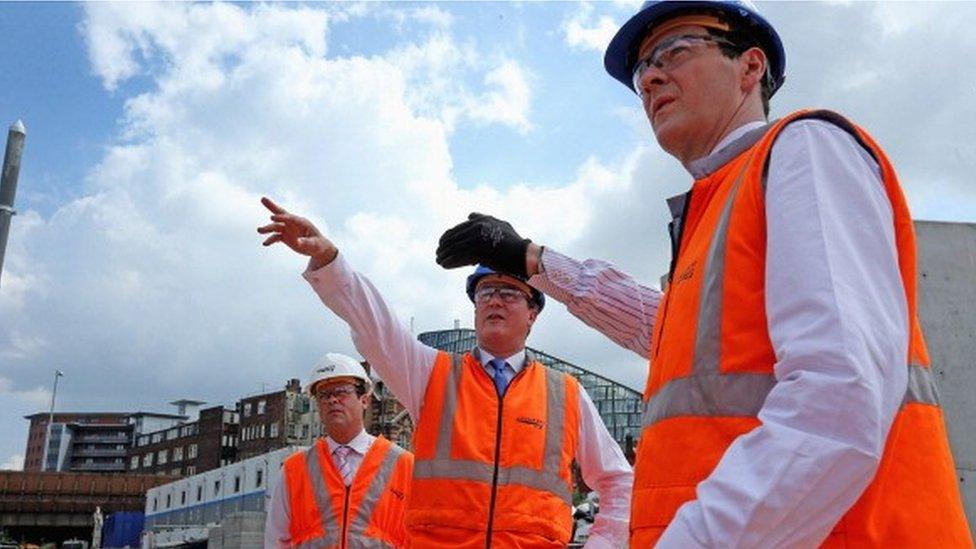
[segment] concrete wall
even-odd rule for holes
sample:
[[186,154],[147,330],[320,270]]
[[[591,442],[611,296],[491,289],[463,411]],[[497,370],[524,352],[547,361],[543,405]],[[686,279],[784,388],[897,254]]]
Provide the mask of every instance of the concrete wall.
[[976,224],[916,221],[918,255],[919,313],[948,424],[950,440],[969,522],[972,527],[976,526],[976,312]]
[[265,512],[240,512],[224,517],[221,525],[210,527],[207,548],[212,549],[262,549],[264,545],[264,534]]

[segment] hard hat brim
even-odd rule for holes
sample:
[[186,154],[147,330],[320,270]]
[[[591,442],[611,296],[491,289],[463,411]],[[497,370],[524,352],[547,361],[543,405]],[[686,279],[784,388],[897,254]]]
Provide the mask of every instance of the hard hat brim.
[[734,4],[711,1],[662,1],[642,9],[621,26],[608,45],[604,58],[604,65],[607,72],[614,78],[636,93],[633,83],[633,67],[628,58],[633,50],[638,46],[652,23],[668,18],[672,14],[699,10],[717,11],[742,19],[751,20],[762,32],[765,36],[761,37],[762,47],[767,55],[774,84],[772,91],[774,93],[782,83],[785,70],[785,52],[782,42],[774,28],[764,17],[753,9],[748,9]]

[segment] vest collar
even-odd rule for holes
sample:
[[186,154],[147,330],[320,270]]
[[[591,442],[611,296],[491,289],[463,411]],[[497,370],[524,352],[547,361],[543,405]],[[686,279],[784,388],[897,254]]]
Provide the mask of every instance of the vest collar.
[[746,124],[731,133],[743,130],[743,133],[706,156],[691,162],[685,166],[691,175],[697,180],[707,177],[729,162],[737,156],[757,143],[775,121],[761,124],[752,123]]
[[[536,360],[534,356],[528,349],[525,348],[512,356],[506,358],[506,361],[517,375],[525,366]],[[488,371],[488,362],[495,358],[498,358],[477,346],[472,349],[471,353],[480,364]]]

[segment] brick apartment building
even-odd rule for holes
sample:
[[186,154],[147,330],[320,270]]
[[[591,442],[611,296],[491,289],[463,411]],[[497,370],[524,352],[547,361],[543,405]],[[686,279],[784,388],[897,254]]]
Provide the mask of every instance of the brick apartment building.
[[127,460],[128,471],[135,473],[178,476],[191,475],[213,469],[238,460],[239,419],[237,411],[218,406],[201,410],[196,421],[186,422],[151,432],[143,433],[136,437],[134,446],[128,449]]
[[128,413],[55,413],[48,436],[49,413],[37,413],[24,417],[30,421],[24,464],[24,471],[119,472],[125,471],[125,454],[132,441],[133,425],[128,422]]
[[242,398],[236,407],[240,414],[240,424],[239,459],[245,459],[267,453],[287,446],[310,445],[320,430],[317,414],[312,399],[302,392],[301,382],[297,379],[290,379],[283,390]]

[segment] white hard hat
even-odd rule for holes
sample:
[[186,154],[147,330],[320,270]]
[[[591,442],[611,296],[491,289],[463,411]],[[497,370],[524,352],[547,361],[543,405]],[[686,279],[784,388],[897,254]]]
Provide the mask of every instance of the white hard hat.
[[315,366],[312,370],[306,390],[310,394],[314,394],[313,390],[318,383],[339,378],[354,378],[360,380],[364,383],[366,393],[370,392],[372,383],[361,364],[351,357],[336,353],[327,353]]

